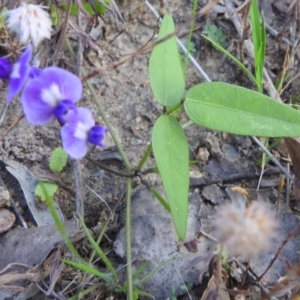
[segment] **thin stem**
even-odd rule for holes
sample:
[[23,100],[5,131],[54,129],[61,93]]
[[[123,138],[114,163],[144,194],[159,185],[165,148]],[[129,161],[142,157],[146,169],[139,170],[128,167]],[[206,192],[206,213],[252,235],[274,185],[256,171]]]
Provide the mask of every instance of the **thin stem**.
[[137,171],[141,170],[143,166],[147,160],[150,155],[152,151],[152,144],[150,144],[147,149],[146,152],[145,152],[143,157],[138,165],[136,169],[137,169]]
[[91,93],[92,97],[94,101],[97,106],[99,113],[108,128],[111,135],[117,147],[120,154],[123,159],[124,164],[129,174],[130,172],[131,174],[132,167],[122,147],[122,146],[118,140],[117,136],[116,136],[112,126],[108,119],[107,119],[104,111],[102,108],[102,107],[97,99],[95,92],[89,81],[86,81],[87,86]]
[[96,161],[87,156],[85,158],[90,162],[102,169],[108,172],[118,176],[128,178],[132,178],[136,176],[136,174],[126,174],[118,172],[109,168],[104,164],[98,161]]
[[[81,164],[80,160],[72,160],[72,167],[73,165],[74,178],[75,198],[76,204],[76,210],[81,216],[84,220],[84,204],[85,190],[84,192],[85,187],[84,185]],[[82,40],[80,36],[78,34],[77,38],[77,42],[76,63],[76,75],[80,78],[82,74],[83,54],[83,49]],[[77,24],[80,29],[81,27],[81,14],[82,13],[78,12],[77,19]],[[68,43],[69,48],[71,52],[74,51],[68,40],[69,39],[66,39]],[[70,3],[72,2],[71,0]]]
[[132,300],[133,298],[133,289],[132,272],[132,268],[131,264],[132,260],[131,255],[131,188],[132,180],[130,177],[127,181],[126,200],[126,226],[125,224],[126,232],[126,250],[127,270],[127,281],[128,285],[127,298],[128,300]]

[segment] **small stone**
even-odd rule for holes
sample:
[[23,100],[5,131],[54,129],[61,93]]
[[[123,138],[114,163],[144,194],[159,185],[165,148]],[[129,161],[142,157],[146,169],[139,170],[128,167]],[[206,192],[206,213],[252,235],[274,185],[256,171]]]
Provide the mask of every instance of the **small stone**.
[[13,213],[6,209],[1,209],[0,212],[0,233],[4,232],[11,228],[14,223],[16,219],[15,215]]
[[0,185],[0,208],[7,206],[10,206],[11,204],[10,200],[10,196],[9,192],[5,187]]
[[214,205],[222,203],[226,197],[226,193],[219,188],[216,184],[212,184],[214,185],[205,186],[203,189],[202,193],[204,197]]
[[213,157],[215,157],[220,161],[222,161],[224,158],[220,145],[219,138],[210,132],[206,135],[205,139],[205,143],[207,147],[210,151]]
[[210,155],[206,147],[200,147],[196,156],[197,160],[201,163],[205,164],[208,160],[210,156]]

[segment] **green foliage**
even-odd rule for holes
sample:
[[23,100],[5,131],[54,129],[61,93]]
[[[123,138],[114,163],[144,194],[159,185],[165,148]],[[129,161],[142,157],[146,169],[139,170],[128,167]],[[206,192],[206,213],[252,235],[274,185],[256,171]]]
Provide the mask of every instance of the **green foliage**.
[[6,14],[8,10],[7,7],[3,7],[0,13],[0,29],[2,29],[4,27],[6,19]]
[[84,221],[81,216],[79,216],[80,222],[83,229],[89,241],[93,248],[104,263],[113,276],[113,277],[116,283],[118,280],[118,279],[116,271],[112,265],[108,258],[93,238],[91,234],[85,224]]
[[[99,1],[95,1],[94,6],[93,6],[88,2],[83,2],[83,6],[86,11],[92,16],[93,16],[97,13],[102,14],[106,13],[107,11],[107,6],[111,5],[110,4],[110,0],[103,0],[104,4]],[[77,15],[78,13],[78,8],[76,4],[72,4],[71,7],[71,14]],[[67,9],[67,5],[65,4],[60,6],[65,10]],[[96,12],[95,11],[96,9]]]
[[185,111],[192,121],[202,126],[212,129],[242,135],[252,135],[268,137],[295,137],[300,136],[300,112],[288,106],[275,101],[271,98],[257,92],[233,85],[219,82],[213,82],[211,83],[205,83],[192,87],[187,93],[184,105]]
[[257,0],[252,0],[250,11],[250,16],[252,31],[252,37],[254,49],[255,71],[256,80],[260,92],[263,92],[263,70],[265,61],[266,43],[266,30],[265,23],[263,15],[260,23],[259,9]]
[[52,4],[50,6],[50,14],[52,22],[53,27],[54,26],[58,25],[58,17],[56,5]]
[[39,198],[41,201],[45,201],[47,200],[47,196],[51,198],[52,199],[58,188],[58,187],[55,183],[47,182],[42,182],[42,181],[38,183],[35,189],[35,196]]
[[219,45],[224,46],[227,42],[226,38],[223,33],[218,27],[213,24],[207,24],[204,29],[203,32],[203,34],[207,36],[208,38],[214,42]]
[[156,198],[167,211],[171,212],[169,204],[165,201],[163,197],[152,187],[149,188],[151,189],[149,189],[153,196],[157,197]]
[[[185,87],[185,82],[175,35],[165,41],[158,44],[152,51],[149,64],[149,71],[150,85],[153,93],[157,101],[163,106],[172,107],[179,103],[184,93]],[[171,33],[175,30],[173,19],[170,15],[166,14],[163,19],[159,32],[158,37],[159,40]]]
[[54,172],[61,172],[62,170],[66,165],[68,156],[67,155],[63,148],[59,147],[52,152],[50,159],[49,165],[50,169]]
[[256,79],[252,74],[245,66],[242,62],[241,62],[225,49],[217,43],[214,41],[210,39],[204,35],[202,35],[202,37],[209,41],[215,48],[224,54],[234,62],[239,67],[245,72],[253,82],[256,86],[257,84]]
[[152,141],[153,151],[166,193],[177,234],[181,241],[185,236],[187,223],[188,205],[189,173],[189,150],[187,140],[183,130],[177,120],[172,116],[164,115],[159,117],[154,126],[152,134]]
[[[195,54],[196,50],[195,44],[192,42],[188,42],[187,40],[184,44],[185,48],[187,49],[187,53],[191,54],[191,55]],[[183,50],[181,49],[179,49],[179,53],[180,53],[182,59],[184,58],[185,54]]]

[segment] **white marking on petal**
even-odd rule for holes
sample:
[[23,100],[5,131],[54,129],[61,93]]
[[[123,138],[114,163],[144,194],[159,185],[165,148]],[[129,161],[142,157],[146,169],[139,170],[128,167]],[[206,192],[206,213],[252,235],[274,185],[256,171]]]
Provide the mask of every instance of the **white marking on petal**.
[[41,98],[44,102],[49,104],[50,106],[55,107],[62,99],[63,101],[63,97],[61,93],[57,84],[53,83],[52,83],[50,87],[42,90],[41,94]]
[[78,138],[79,139],[87,139],[88,135],[88,131],[90,130],[90,127],[86,125],[81,122],[78,122],[76,126],[76,129],[74,133],[74,137]]
[[17,62],[14,64],[13,65],[12,71],[10,77],[13,79],[20,78],[20,62]]

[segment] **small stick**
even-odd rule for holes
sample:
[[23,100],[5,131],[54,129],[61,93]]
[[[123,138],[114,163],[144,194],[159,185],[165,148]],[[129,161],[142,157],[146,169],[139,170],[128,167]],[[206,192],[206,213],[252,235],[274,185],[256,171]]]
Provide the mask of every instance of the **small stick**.
[[269,270],[272,266],[274,263],[278,258],[281,252],[287,243],[294,237],[295,237],[300,234],[300,226],[298,223],[294,229],[285,239],[281,245],[278,249],[274,257],[270,262],[268,266],[264,272],[257,278],[257,282],[260,282],[261,280]]

